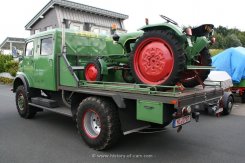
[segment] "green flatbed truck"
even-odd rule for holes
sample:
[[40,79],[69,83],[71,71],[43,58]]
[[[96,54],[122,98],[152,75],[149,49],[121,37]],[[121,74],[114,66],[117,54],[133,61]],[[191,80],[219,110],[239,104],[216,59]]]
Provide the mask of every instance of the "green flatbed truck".
[[[16,104],[19,115],[24,118],[33,118],[37,112],[47,110],[73,118],[76,122],[77,128],[80,135],[88,146],[97,150],[102,150],[110,147],[118,141],[120,136],[144,129],[153,126],[163,128],[172,122],[172,127],[180,129],[186,123],[191,121],[191,117],[198,121],[199,113],[195,108],[205,102],[219,101],[223,94],[223,90],[218,86],[212,86],[189,88],[182,90],[180,86],[175,85],[179,75],[185,68],[189,75],[185,82],[191,78],[189,86],[196,82],[184,63],[190,64],[191,69],[198,69],[194,74],[200,73],[199,81],[205,76],[202,69],[207,70],[208,65],[191,65],[195,55],[207,55],[206,45],[211,42],[203,36],[193,36],[183,37],[187,35],[177,28],[171,31],[174,26],[168,22],[160,25],[146,27],[140,32],[111,37],[101,36],[87,32],[78,32],[62,29],[55,29],[37,34],[26,40],[26,45],[24,55],[20,62],[19,70],[13,84],[13,90],[16,94]],[[189,61],[183,56],[184,52],[192,54]],[[210,32],[211,27],[206,26],[201,28]],[[194,44],[185,51],[182,49],[192,43]],[[138,46],[139,48],[135,50],[133,46]],[[133,67],[136,63],[139,67]],[[167,66],[164,70],[161,66]],[[136,55],[136,59],[131,57]],[[177,61],[182,62],[179,65]],[[183,42],[183,46],[179,42]],[[165,71],[169,71],[166,75]],[[173,86],[165,86],[168,84]],[[131,65],[126,63],[131,62]]]

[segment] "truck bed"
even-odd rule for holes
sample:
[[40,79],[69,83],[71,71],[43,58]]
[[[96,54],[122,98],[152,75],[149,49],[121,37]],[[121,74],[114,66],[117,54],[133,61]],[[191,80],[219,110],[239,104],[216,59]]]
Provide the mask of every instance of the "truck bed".
[[[216,100],[220,98],[223,94],[223,90],[219,85],[205,86],[204,89],[201,85],[194,88],[189,88],[182,91],[178,90],[178,86],[160,86],[165,91],[157,91],[159,88],[159,86],[151,86],[136,84],[123,83],[95,82],[92,83],[84,82],[77,87],[58,86],[58,88],[63,90],[72,91],[80,93],[84,93],[94,95],[99,95],[112,97],[115,101],[123,101],[124,99],[145,100],[156,101],[161,102],[167,104],[171,104],[175,105],[175,108],[178,108],[189,105],[194,105],[205,102]],[[123,103],[121,103],[122,107],[123,109]]]

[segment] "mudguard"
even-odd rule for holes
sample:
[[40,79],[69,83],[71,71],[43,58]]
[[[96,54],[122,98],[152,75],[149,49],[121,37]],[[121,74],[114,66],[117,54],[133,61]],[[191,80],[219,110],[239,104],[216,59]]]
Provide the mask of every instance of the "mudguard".
[[179,27],[173,24],[169,23],[162,23],[160,24],[154,24],[146,25],[138,29],[138,30],[142,30],[145,31],[154,29],[161,30],[161,29],[168,30],[173,30],[177,35],[182,36],[184,35],[183,30]]
[[29,89],[29,84],[25,76],[21,74],[18,74],[15,78],[13,84],[13,92],[16,92],[16,90],[18,86],[23,84],[25,88],[25,90],[28,94],[30,87]]

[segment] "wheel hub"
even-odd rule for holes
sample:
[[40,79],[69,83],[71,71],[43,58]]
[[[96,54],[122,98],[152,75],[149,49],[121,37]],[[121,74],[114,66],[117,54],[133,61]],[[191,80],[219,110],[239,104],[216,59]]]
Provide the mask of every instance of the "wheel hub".
[[24,102],[25,100],[23,95],[21,94],[19,94],[17,101],[18,106],[21,111],[25,110],[24,109]]
[[173,68],[174,62],[174,60],[172,52],[169,48],[169,45],[168,45],[160,39],[156,38],[151,38],[151,39],[144,41],[136,52],[136,56],[134,60],[135,68],[136,72],[138,76],[141,80],[142,81],[147,84],[157,84],[161,83],[166,80],[171,73]]
[[232,108],[232,104],[231,100],[228,104],[228,109],[231,109]]
[[100,134],[101,130],[101,123],[100,118],[97,113],[92,110],[87,111],[84,115],[83,124],[83,125],[85,132],[90,138],[95,138]]

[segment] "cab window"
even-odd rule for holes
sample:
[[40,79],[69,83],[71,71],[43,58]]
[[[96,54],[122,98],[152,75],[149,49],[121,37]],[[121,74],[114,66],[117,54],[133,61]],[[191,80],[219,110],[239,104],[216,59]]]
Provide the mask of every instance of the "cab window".
[[25,55],[26,56],[32,56],[33,54],[33,42],[29,42],[26,44]]
[[41,47],[40,54],[43,55],[51,55],[53,51],[53,41],[52,37],[48,38],[41,39]]

